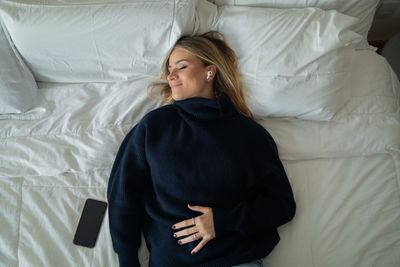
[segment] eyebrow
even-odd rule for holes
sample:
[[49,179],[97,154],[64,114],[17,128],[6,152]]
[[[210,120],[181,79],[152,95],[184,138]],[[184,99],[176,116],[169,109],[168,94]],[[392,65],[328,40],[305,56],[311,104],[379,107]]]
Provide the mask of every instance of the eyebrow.
[[[183,61],[185,61],[189,62],[189,60],[187,59],[180,59],[182,60],[177,60],[179,61],[175,62],[175,65]],[[171,65],[168,65],[168,69],[172,68],[171,67]]]

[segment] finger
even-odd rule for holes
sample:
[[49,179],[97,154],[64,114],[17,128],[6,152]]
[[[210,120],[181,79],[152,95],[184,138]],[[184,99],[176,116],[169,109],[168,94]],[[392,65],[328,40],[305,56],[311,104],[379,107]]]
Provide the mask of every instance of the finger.
[[207,210],[207,207],[201,206],[192,206],[189,204],[187,205],[189,209],[203,213]]
[[176,232],[172,235],[176,238],[178,238],[182,236],[187,236],[198,232],[198,228],[195,226],[189,228],[179,231],[180,232]]
[[188,227],[189,226],[194,225],[193,222],[192,218],[185,220],[173,225],[172,228],[173,229],[179,229],[184,227]]
[[200,237],[198,232],[195,232],[196,236],[193,234],[185,238],[178,240],[178,244],[182,245],[187,243],[195,241],[201,238],[202,237]]
[[191,252],[192,255],[196,253],[201,249],[203,248],[201,247],[205,247],[204,246],[209,240],[205,238],[202,239],[202,240]]

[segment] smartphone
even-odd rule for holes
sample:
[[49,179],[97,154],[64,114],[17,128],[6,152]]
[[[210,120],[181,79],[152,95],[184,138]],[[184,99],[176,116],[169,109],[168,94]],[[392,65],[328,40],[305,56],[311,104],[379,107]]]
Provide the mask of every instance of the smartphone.
[[73,243],[77,245],[93,248],[95,245],[104,217],[107,206],[107,203],[102,201],[91,199],[87,199],[84,206],[74,238]]

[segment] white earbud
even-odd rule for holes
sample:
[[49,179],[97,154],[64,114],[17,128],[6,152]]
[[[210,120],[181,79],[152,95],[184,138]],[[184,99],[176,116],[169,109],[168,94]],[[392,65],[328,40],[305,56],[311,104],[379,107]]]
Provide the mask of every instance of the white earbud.
[[209,80],[211,75],[212,75],[212,71],[208,71],[207,74],[206,80]]

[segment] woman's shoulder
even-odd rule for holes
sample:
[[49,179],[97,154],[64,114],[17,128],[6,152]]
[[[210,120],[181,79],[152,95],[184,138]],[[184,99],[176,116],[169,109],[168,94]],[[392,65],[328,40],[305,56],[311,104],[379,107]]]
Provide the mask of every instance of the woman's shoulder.
[[245,118],[241,120],[244,124],[243,128],[247,131],[249,136],[256,142],[264,141],[269,146],[271,146],[276,149],[276,144],[274,139],[268,130],[260,123],[256,120],[253,120],[249,118]]
[[140,124],[143,126],[156,125],[160,123],[165,122],[173,118],[176,116],[176,112],[172,104],[167,104],[154,109],[145,114],[139,122],[138,124]]
[[243,122],[244,126],[246,126],[250,128],[254,131],[256,131],[267,135],[270,136],[270,135],[267,129],[261,124],[256,120],[251,119],[242,115],[238,117],[242,124]]
[[146,113],[130,130],[127,135],[127,138],[138,133],[143,134],[148,131],[146,130],[159,128],[162,124],[163,122],[167,122],[169,119],[173,117],[172,112],[174,112],[172,106],[173,105],[165,105],[154,109]]

